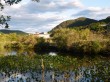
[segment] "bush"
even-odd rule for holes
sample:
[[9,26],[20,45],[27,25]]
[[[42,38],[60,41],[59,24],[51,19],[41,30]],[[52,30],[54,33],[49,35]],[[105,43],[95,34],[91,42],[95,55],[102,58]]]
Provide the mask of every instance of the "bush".
[[53,34],[53,39],[52,39],[55,44],[60,51],[60,49],[63,50],[67,49],[65,50],[78,53],[82,53],[93,54],[104,53],[104,51],[105,51],[109,52],[110,50],[109,51],[110,46],[108,42],[109,40],[110,39],[106,36],[100,33],[93,32],[88,29],[78,30],[64,28],[62,29],[58,29],[53,31],[52,36]]
[[49,42],[46,42],[45,39],[41,38],[39,38],[37,43],[36,43],[34,47],[35,51],[49,51],[49,46],[50,46]]

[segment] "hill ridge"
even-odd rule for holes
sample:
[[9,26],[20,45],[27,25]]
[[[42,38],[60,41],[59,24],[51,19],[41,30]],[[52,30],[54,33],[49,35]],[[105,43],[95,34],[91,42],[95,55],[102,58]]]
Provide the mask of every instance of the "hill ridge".
[[51,30],[52,31],[59,28],[69,28],[80,27],[84,26],[87,27],[92,24],[95,23],[102,23],[102,22],[106,24],[110,23],[110,16],[107,17],[107,18],[100,20],[90,19],[92,18],[80,17],[75,19],[67,20],[62,22]]
[[4,29],[0,29],[0,33],[8,34],[12,33],[21,34],[26,34],[28,33],[18,30],[14,30]]

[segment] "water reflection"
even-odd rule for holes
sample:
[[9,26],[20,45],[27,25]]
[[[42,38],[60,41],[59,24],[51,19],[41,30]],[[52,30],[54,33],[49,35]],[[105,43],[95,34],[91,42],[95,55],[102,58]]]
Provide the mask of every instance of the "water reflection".
[[[36,55],[36,53],[32,50],[12,50],[8,49],[10,50],[5,50],[0,52],[0,54],[5,54],[3,58],[0,59],[0,82],[96,82],[96,81],[100,82],[104,82],[106,78],[107,79],[108,79],[110,75],[110,62],[106,60],[108,59],[102,58],[102,60],[99,56],[93,59],[86,58],[86,57],[82,59],[75,58],[70,56],[63,56],[57,55],[59,54],[55,52],[51,52],[46,55]],[[44,65],[44,70],[42,67],[43,63]],[[7,55],[12,55],[11,57]],[[40,61],[43,59],[43,62]],[[15,69],[13,72],[12,69]],[[105,81],[108,82],[109,80]],[[8,72],[7,70],[8,68]],[[102,75],[103,73],[103,77]],[[6,71],[3,71],[4,70]]]
[[15,55],[34,55],[37,54],[33,51],[35,50],[29,49],[31,50],[19,49],[20,50],[16,49],[0,49],[0,55],[3,54],[4,56]]
[[0,73],[0,78],[1,76],[0,82],[91,82],[92,81],[91,77],[88,77],[88,78],[84,76],[84,70],[79,70],[77,74],[74,72],[72,71],[64,72],[49,70],[45,71],[41,72],[43,71],[31,72],[30,71],[22,73],[16,72],[9,72],[8,74],[4,73]]
[[52,56],[56,56],[58,54],[55,52],[49,52],[49,55]]
[[37,54],[40,55],[46,55],[55,56],[59,55],[66,56],[76,56],[74,57],[78,56],[79,57],[80,55],[80,58],[84,56],[82,55],[76,54],[78,55],[74,54],[74,55],[71,53],[63,53],[51,51],[49,52],[45,52],[41,51],[39,52],[32,49],[0,49],[0,55],[4,56],[15,55],[28,55],[32,56]]

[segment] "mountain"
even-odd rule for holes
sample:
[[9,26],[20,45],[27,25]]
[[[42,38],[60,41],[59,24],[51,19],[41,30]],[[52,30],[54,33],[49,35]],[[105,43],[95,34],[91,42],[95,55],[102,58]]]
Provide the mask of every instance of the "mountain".
[[63,22],[55,27],[53,30],[55,29],[62,28],[70,28],[82,26],[86,26],[92,23],[98,22],[98,21],[93,19],[82,17],[72,20],[68,20]]
[[110,23],[110,16],[109,16],[105,19],[99,20],[99,22],[103,22],[107,24]]
[[50,32],[54,31],[55,29],[64,28],[68,28],[81,29],[90,28],[88,29],[96,31],[103,30],[107,30],[106,27],[108,24],[109,22],[110,24],[110,16],[106,17],[108,18],[103,19],[98,21],[98,20],[88,18],[82,17],[72,20],[68,20],[61,23],[51,30]]
[[0,29],[0,33],[8,34],[12,33],[21,34],[28,34],[22,31],[16,30],[12,30],[2,29],[1,31]]

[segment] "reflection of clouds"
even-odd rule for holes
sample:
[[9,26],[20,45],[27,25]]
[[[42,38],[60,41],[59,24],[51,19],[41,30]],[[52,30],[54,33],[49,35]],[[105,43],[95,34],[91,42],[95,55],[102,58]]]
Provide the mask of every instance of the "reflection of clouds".
[[[41,71],[35,72],[31,72],[19,73],[15,72],[17,73],[8,72],[11,74],[9,74],[10,76],[9,77],[4,73],[1,74],[0,72],[0,79],[1,81],[0,82],[9,82],[7,81],[14,82],[18,82],[18,81],[22,82],[20,81],[25,82],[36,82],[43,81],[43,80],[47,82],[54,82],[52,81],[59,82],[64,81],[65,82],[69,82],[80,81],[84,80],[82,81],[88,81],[86,80],[90,81],[90,78],[86,78],[84,77],[82,72],[80,71],[82,70],[78,71],[79,75],[75,75],[74,71],[68,72],[69,73],[63,72],[62,73],[59,71],[55,71],[57,72],[50,70],[42,72]],[[42,77],[43,76],[45,77]]]
[[54,56],[58,55],[56,54],[58,53],[50,52],[49,55]]
[[22,81],[25,82],[26,82],[26,80],[27,76],[23,76],[25,75],[18,73],[14,73],[16,74],[12,74],[9,79],[8,77],[6,80],[8,82],[8,81],[12,81],[16,82],[20,80],[21,80],[22,77]]
[[[90,71],[93,70],[94,72],[94,74],[97,69],[93,66],[93,68],[89,67],[91,68],[85,67],[81,67],[78,69],[74,71],[72,70],[65,70],[61,71],[61,69],[59,70],[54,69],[56,70],[47,70],[43,71],[39,70],[33,71],[29,71],[21,73],[13,71],[14,72],[8,72],[8,75],[5,74],[7,73],[2,72],[4,73],[0,73],[0,82],[9,82],[7,81],[12,82],[19,82],[17,81],[24,82],[43,82],[41,81],[50,82],[89,82],[93,81],[93,78],[95,82],[98,81],[103,81],[99,79],[96,79],[100,77],[100,76],[96,78],[92,77],[92,73],[94,76],[93,72]],[[70,67],[69,69],[71,69]],[[87,77],[88,76],[90,77]]]

